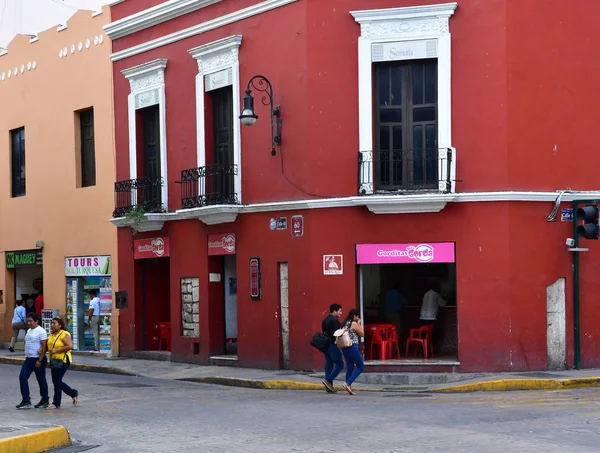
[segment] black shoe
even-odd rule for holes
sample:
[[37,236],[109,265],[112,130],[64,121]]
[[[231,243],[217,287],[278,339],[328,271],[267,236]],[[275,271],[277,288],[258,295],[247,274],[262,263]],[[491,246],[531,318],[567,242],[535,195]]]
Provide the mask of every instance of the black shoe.
[[335,390],[333,386],[333,383],[327,380],[323,380],[322,382],[325,387],[326,392],[329,393],[335,393]]
[[14,353],[15,352],[13,347],[9,347],[9,351],[12,353]]
[[47,408],[49,405],[49,401],[47,401],[41,400],[41,401],[33,407],[38,408]]
[[32,408],[31,402],[29,401],[23,401],[15,407],[18,409],[28,409]]

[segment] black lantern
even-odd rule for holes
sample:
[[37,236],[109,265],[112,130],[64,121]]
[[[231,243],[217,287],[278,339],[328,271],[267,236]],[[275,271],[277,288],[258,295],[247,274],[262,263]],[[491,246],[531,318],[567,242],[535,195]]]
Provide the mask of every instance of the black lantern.
[[243,101],[243,109],[239,117],[242,123],[247,126],[252,126],[258,118],[254,110],[254,101],[251,88],[257,91],[265,93],[261,98],[261,102],[266,106],[270,106],[271,110],[271,123],[272,145],[271,155],[276,156],[275,145],[281,145],[281,125],[280,106],[273,106],[273,90],[270,81],[262,75],[256,75],[249,80]]

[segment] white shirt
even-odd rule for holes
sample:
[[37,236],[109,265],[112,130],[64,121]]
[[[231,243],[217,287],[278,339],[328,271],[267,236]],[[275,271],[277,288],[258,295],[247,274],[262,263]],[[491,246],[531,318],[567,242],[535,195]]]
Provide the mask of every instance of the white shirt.
[[446,301],[438,293],[433,290],[429,290],[424,294],[420,316],[420,320],[430,320],[434,321],[437,320],[438,311],[440,306],[446,306]]
[[90,302],[90,309],[93,309],[93,313],[92,316],[100,316],[100,298],[98,297],[94,297]]
[[39,358],[40,356],[39,350],[42,346],[41,340],[47,340],[47,335],[46,331],[42,327],[38,325],[37,327],[32,329],[28,329],[25,338],[25,354],[27,358],[32,357]]

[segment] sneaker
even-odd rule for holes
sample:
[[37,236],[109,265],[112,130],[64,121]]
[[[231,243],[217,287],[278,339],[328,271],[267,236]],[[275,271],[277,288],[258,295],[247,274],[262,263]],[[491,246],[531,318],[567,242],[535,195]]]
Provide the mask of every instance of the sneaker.
[[23,401],[15,407],[18,409],[28,409],[32,408],[31,402],[29,401]]
[[41,401],[33,407],[38,408],[47,408],[49,405],[49,401],[45,401],[41,400]]
[[13,347],[9,347],[9,351],[12,353],[16,352],[15,351]]
[[326,380],[323,380],[322,382],[326,389],[327,393],[335,393],[335,390],[332,383]]

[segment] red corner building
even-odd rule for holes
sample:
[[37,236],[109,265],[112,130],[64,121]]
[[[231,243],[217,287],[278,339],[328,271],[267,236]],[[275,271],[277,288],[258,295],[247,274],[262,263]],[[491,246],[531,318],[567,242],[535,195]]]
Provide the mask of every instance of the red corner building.
[[[104,28],[113,44],[116,156],[115,210],[111,221],[118,229],[120,354],[168,357],[174,361],[302,370],[322,369],[324,357],[308,344],[332,303],[360,309],[367,332],[364,347],[368,371],[520,371],[600,366],[600,253],[595,216],[600,198],[596,133],[600,95],[593,86],[600,35],[592,33],[600,5],[584,0],[570,2],[477,0],[443,3],[421,0],[124,0],[111,6],[113,22]],[[578,209],[587,220],[584,237],[576,235]]]

